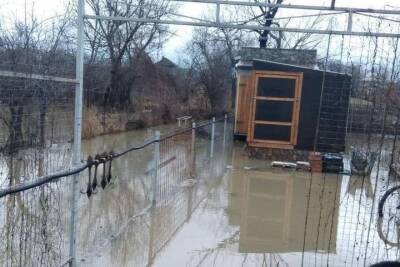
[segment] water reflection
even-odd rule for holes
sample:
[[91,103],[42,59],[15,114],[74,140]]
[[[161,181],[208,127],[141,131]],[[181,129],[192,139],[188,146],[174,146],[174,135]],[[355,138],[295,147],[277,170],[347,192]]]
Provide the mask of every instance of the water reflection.
[[291,173],[275,171],[257,171],[246,170],[233,172],[231,188],[232,192],[231,199],[239,198],[241,200],[233,200],[230,209],[236,216],[232,221],[237,221],[240,226],[239,253],[275,253],[316,251],[335,252],[336,237],[338,222],[338,213],[336,207],[340,200],[338,185],[341,181],[333,177],[327,177],[323,180],[318,177],[311,177],[305,173]]
[[[191,131],[174,137],[160,143],[160,164],[157,170],[157,189],[156,206],[141,215],[140,211],[151,203],[148,197],[151,193],[151,180],[155,170],[153,159],[154,146],[142,151],[135,151],[120,159],[117,167],[118,173],[113,185],[100,192],[89,200],[85,199],[85,194],[81,196],[80,218],[79,257],[81,266],[147,266],[151,265],[168,244],[183,225],[190,220],[193,213],[209,192],[221,179],[221,174],[226,171],[226,156],[231,146],[225,139],[226,146],[223,145],[222,125],[216,124],[217,135],[214,145],[214,157],[210,159],[210,135],[196,137],[194,152],[191,147]],[[203,132],[210,132],[206,127]]]
[[[381,240],[376,228],[376,201],[394,181],[387,180],[387,169],[375,167],[370,177],[351,177],[333,174],[313,174],[305,172],[271,169],[268,161],[249,159],[242,145],[238,144],[231,154],[230,145],[224,146],[221,134],[217,134],[213,159],[210,155],[209,129],[205,129],[203,136],[196,139],[194,159],[190,142],[190,134],[173,139],[159,147],[161,152],[157,206],[145,213],[140,212],[150,204],[151,179],[154,172],[153,147],[129,154],[113,163],[113,179],[110,186],[88,199],[85,194],[80,195],[78,246],[79,265],[84,266],[300,266],[363,266],[383,259],[398,259],[398,248],[390,247]],[[62,183],[56,183],[30,194],[8,199],[2,207],[8,209],[7,213],[0,214],[0,223],[10,227],[1,227],[1,236],[9,239],[1,244],[0,259],[8,258],[13,264],[22,263],[29,265],[41,256],[42,265],[54,265],[67,251],[67,243],[68,195]],[[153,135],[152,131],[139,131],[96,138],[84,143],[85,155],[139,143]],[[85,188],[87,173],[81,176],[80,188]],[[15,172],[24,168],[16,161],[11,164],[15,167]],[[19,248],[26,240],[37,245]],[[26,254],[26,260],[20,261],[18,251]],[[196,184],[186,183],[188,178],[195,178]],[[217,132],[221,133],[223,125],[217,125]],[[386,220],[382,225],[384,231],[387,227]],[[225,169],[229,160],[231,167]],[[38,163],[36,171],[42,168]],[[30,203],[26,208],[22,203]],[[23,176],[16,172],[15,177]],[[16,218],[18,223],[11,223]]]
[[[56,181],[25,192],[7,196],[0,199],[0,240],[0,266],[54,266],[67,260],[66,248],[68,243],[65,233],[67,232],[66,202],[68,195],[64,182]],[[0,184],[16,184],[27,181],[34,176],[40,176],[69,164],[69,145],[54,145],[48,149],[26,149],[10,155],[1,155],[0,160],[5,163],[0,165],[4,176],[0,176],[0,180],[4,179]]]
[[348,185],[347,192],[353,196],[359,195],[361,193],[365,194],[365,196],[369,199],[373,199],[374,195],[373,189],[370,177],[366,176],[352,176],[349,181]]
[[389,182],[384,178],[387,170],[375,168],[371,177],[352,177],[335,174],[320,174],[297,171],[270,169],[270,162],[248,158],[241,145],[234,148],[232,166],[220,185],[212,190],[212,193],[193,215],[191,219],[158,258],[155,262],[156,266],[334,266],[368,266],[373,263],[384,260],[393,260],[398,258],[398,248],[390,247],[382,241],[376,227],[376,203]]

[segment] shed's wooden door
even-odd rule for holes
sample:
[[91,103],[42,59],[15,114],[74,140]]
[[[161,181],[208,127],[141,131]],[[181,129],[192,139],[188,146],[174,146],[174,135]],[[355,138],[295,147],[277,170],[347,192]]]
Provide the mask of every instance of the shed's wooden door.
[[285,148],[289,149],[294,147],[297,142],[297,136],[301,93],[303,73],[297,73],[275,72],[270,71],[266,72],[255,72],[255,85],[253,88],[251,111],[248,135],[247,140],[250,146],[278,148]]

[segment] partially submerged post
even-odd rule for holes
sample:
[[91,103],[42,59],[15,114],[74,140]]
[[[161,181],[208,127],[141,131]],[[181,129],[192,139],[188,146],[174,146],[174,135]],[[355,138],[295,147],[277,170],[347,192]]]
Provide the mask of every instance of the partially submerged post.
[[211,160],[214,156],[214,147],[215,131],[215,123],[216,121],[214,116],[212,119],[211,137],[211,141],[210,156]]
[[226,113],[224,117],[224,121],[223,136],[223,148],[224,150],[226,145],[226,141],[227,125],[227,120],[228,116]]
[[194,121],[192,124],[192,132],[191,149],[191,176],[194,177],[196,173],[196,154],[195,147],[196,129],[196,124]]
[[157,197],[157,186],[159,177],[158,176],[159,172],[160,154],[160,131],[156,131],[155,134],[154,141],[155,139],[154,148],[154,169],[152,177],[152,186],[151,184],[152,190],[151,201],[153,206],[155,206]]

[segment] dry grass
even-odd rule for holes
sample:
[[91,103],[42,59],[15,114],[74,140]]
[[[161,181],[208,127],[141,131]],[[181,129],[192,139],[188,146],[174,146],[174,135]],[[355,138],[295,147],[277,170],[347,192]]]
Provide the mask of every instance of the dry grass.
[[101,135],[125,131],[126,124],[128,120],[128,113],[110,113],[104,114],[95,107],[93,105],[92,107],[88,107],[84,109],[82,129],[82,137],[85,139]]

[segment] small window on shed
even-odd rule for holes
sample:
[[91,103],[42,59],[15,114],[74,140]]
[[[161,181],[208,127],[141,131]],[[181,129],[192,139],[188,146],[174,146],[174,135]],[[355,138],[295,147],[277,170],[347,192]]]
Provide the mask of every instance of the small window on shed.
[[294,98],[295,96],[296,79],[289,79],[274,77],[260,77],[258,80],[258,85],[257,96],[266,97]]
[[261,100],[256,102],[256,110],[255,119],[258,121],[291,122],[293,113],[293,102],[289,101],[279,101],[265,100]]

